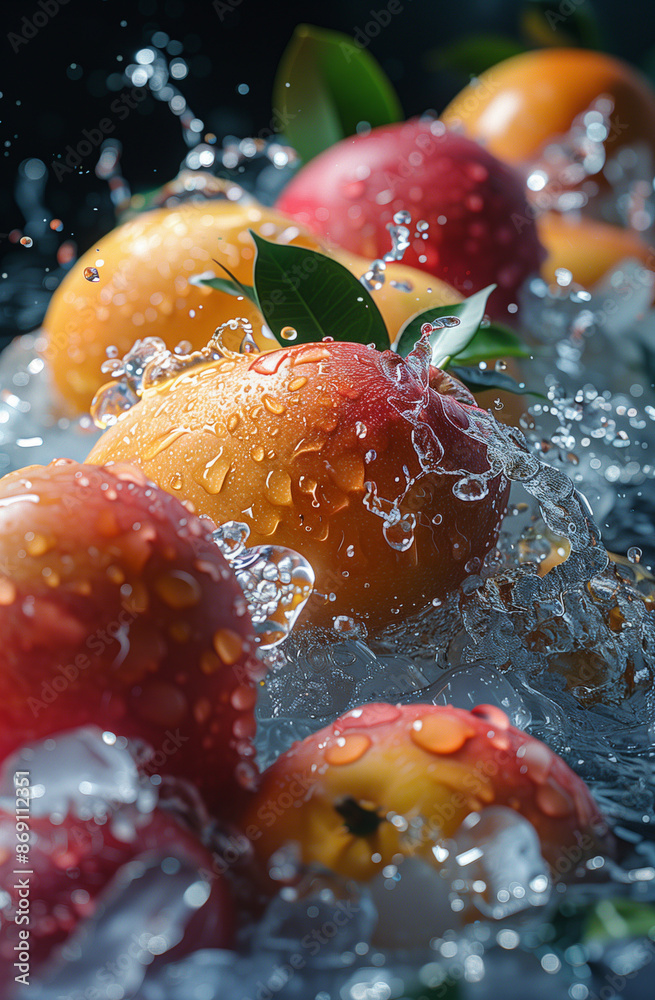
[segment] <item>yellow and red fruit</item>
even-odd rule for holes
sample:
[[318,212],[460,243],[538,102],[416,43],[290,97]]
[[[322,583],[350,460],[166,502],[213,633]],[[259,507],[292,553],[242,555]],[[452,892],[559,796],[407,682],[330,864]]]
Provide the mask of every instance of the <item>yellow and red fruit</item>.
[[526,52],[512,57],[490,68],[460,92],[443,112],[442,119],[449,127],[461,128],[467,136],[482,143],[493,154],[506,162],[519,166],[539,156],[546,145],[567,134],[577,117],[592,109],[599,97],[608,101],[609,130],[604,142],[606,156],[613,156],[625,145],[646,147],[655,163],[655,93],[645,78],[625,63],[604,53],[588,50],[555,47]]
[[[503,712],[493,706],[480,706],[471,712],[444,706],[370,704],[350,711],[328,727],[295,744],[264,773],[260,787],[243,820],[244,829],[263,862],[287,842],[299,843],[303,862],[321,864],[341,874],[367,882],[400,855],[415,856],[436,865],[432,849],[436,841],[451,837],[468,815],[492,805],[510,808],[531,822],[538,833],[544,858],[558,871],[558,862],[569,848],[577,851],[578,862],[609,843],[601,816],[585,784],[546,745],[511,726]],[[410,824],[419,836],[408,834]]]
[[[149,210],[121,225],[98,241],[72,268],[54,294],[44,321],[45,343],[43,352],[61,396],[76,412],[88,411],[93,397],[105,379],[100,369],[110,346],[123,356],[136,340],[148,336],[159,336],[172,351],[180,341],[188,341],[193,349],[201,349],[218,326],[238,315],[252,323],[254,336],[261,349],[270,349],[274,342],[262,334],[263,317],[251,302],[191,281],[207,271],[226,277],[214,261],[226,266],[242,284],[252,285],[255,250],[248,228],[267,239],[328,253],[315,236],[281,213],[262,206],[244,195],[244,201],[211,200]],[[372,293],[383,315],[392,341],[406,318],[421,310],[458,301],[460,297],[452,288],[400,263],[389,264],[386,283]],[[369,270],[371,262],[339,250],[333,255],[358,278]],[[410,291],[399,290],[393,283],[409,286]]]
[[440,121],[415,120],[374,129],[370,133],[344,139],[322,153],[300,170],[278,199],[278,208],[331,242],[366,257],[382,257],[390,248],[389,226],[397,212],[411,212],[410,244],[403,261],[448,282],[466,296],[494,282],[499,286],[489,299],[489,314],[507,319],[507,306],[517,301],[518,288],[529,274],[537,272],[544,255],[533,225],[525,226],[525,218],[532,218],[521,176],[471,139],[446,130]]
[[470,414],[479,414],[472,397],[459,383],[429,366],[429,347],[423,344],[406,360],[391,351],[379,352],[360,344],[325,341],[258,355],[233,355],[181,373],[177,378],[147,388],[141,400],[105,433],[89,454],[88,462],[135,461],[158,485],[191,502],[196,512],[219,522],[241,520],[250,528],[249,544],[278,544],[297,550],[310,562],[316,575],[316,591],[329,599],[311,597],[302,620],[327,624],[335,615],[349,615],[376,625],[417,610],[458,585],[475,560],[481,561],[496,539],[507,498],[507,483],[502,475],[490,476],[485,445],[467,434]]
[[107,470],[60,459],[45,467],[35,466],[6,475],[0,484],[0,760],[24,743],[74,727],[93,724],[125,737],[140,737],[165,756],[164,772],[185,777],[198,787],[212,807],[238,796],[252,771],[255,689],[254,635],[241,590],[211,537],[211,525],[192,516],[180,502],[150,483],[137,468],[117,465]]

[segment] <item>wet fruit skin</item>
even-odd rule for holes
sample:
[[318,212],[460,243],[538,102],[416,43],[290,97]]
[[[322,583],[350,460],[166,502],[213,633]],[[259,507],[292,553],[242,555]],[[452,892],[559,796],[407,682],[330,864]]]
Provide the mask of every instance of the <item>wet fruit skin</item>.
[[[77,261],[54,293],[44,321],[45,343],[42,351],[62,398],[74,412],[87,412],[97,389],[107,380],[100,370],[108,347],[114,346],[122,357],[137,339],[152,335],[162,338],[171,350],[183,339],[190,342],[194,350],[204,347],[218,326],[238,315],[252,322],[254,336],[262,349],[270,349],[275,343],[262,335],[262,316],[250,301],[189,282],[192,277],[208,272],[227,278],[213,260],[225,265],[243,284],[252,285],[255,249],[248,228],[268,239],[322,251],[316,237],[282,214],[248,199],[243,201],[210,200],[148,211],[111,231]],[[448,286],[401,264],[390,264],[384,286],[373,294],[393,338],[406,318],[423,309],[459,301],[460,296]],[[371,262],[337,250],[335,256],[358,278],[368,270]],[[99,280],[89,281],[83,275],[88,266],[96,269]],[[410,283],[412,292],[398,291],[390,282]]]
[[[31,977],[39,977],[46,962],[55,958],[54,949],[63,944],[78,927],[97,912],[101,915],[104,905],[130,875],[138,877],[140,872],[127,866],[143,864],[146,868],[169,858],[167,869],[173,872],[171,860],[198,868],[198,883],[207,872],[208,898],[197,914],[191,914],[183,941],[175,948],[175,958],[201,947],[232,947],[235,925],[232,900],[225,880],[212,874],[212,856],[193,835],[176,820],[161,809],[129,818],[137,824],[134,837],[115,835],[113,824],[117,817],[110,806],[108,822],[97,822],[94,818],[82,819],[70,812],[59,822],[53,823],[49,817],[31,815],[29,821],[30,841],[28,875],[16,874],[17,819],[15,813],[0,810],[0,882],[12,901],[4,912],[0,909],[0,972],[3,982],[11,983],[17,972],[13,965],[18,958],[13,946],[24,942],[19,937],[20,929],[29,931],[29,963]],[[29,900],[29,921],[17,924],[13,917],[27,911],[20,908],[21,898]],[[169,901],[175,906],[177,902],[173,895]],[[163,880],[167,877],[163,871],[158,877]],[[171,893],[180,888],[173,883]],[[100,955],[97,963],[105,965]],[[110,978],[107,970],[105,984]]]
[[[239,520],[251,527],[248,544],[281,544],[297,550],[313,564],[318,595],[333,595],[333,600],[312,596],[300,620],[329,625],[335,615],[349,615],[376,626],[419,609],[459,584],[473,559],[482,559],[495,540],[506,502],[507,484],[502,475],[491,480],[486,497],[469,501],[455,497],[452,487],[464,477],[463,469],[478,475],[488,469],[485,447],[466,434],[470,414],[481,412],[447,394],[454,382],[433,368],[434,382],[445,394],[427,386],[400,356],[355,344],[324,341],[255,356],[236,355],[192,370],[172,381],[147,389],[141,401],[104,434],[88,456],[89,463],[130,459],[164,488],[191,501],[196,511],[218,521]],[[370,484],[374,483],[383,509],[397,508],[396,524],[386,528]],[[432,471],[423,472],[415,440],[432,456]],[[407,415],[415,411],[416,429]],[[460,386],[465,399],[474,399]]]
[[574,280],[589,290],[610,271],[627,258],[636,259],[652,271],[655,267],[655,256],[648,244],[633,231],[592,219],[570,217],[553,212],[549,212],[538,218],[537,225],[540,239],[549,254],[541,267],[542,276],[549,282],[554,282],[556,269],[563,267],[571,272]]
[[644,144],[655,158],[655,93],[644,77],[623,62],[601,52],[557,47],[531,51],[510,58],[490,68],[458,94],[443,112],[442,119],[448,126],[462,128],[467,136],[484,144],[491,153],[508,163],[519,165],[537,156],[546,144],[568,132],[575,118],[591,108],[598,97],[605,96],[612,100],[614,108],[610,115],[610,131],[605,143],[606,155],[611,158],[624,145]]
[[146,481],[139,469],[117,465],[107,470],[60,459],[46,467],[35,466],[9,474],[0,483],[0,760],[23,743],[90,723],[123,736],[142,738],[166,758],[162,773],[184,776],[198,787],[212,809],[228,809],[252,775],[255,687],[254,635],[239,586],[211,538],[212,525],[194,518],[178,501]]
[[[403,261],[452,284],[464,297],[496,281],[499,286],[489,299],[488,310],[493,317],[508,319],[507,306],[517,301],[517,290],[527,276],[538,271],[544,255],[533,226],[518,226],[512,221],[529,215],[523,179],[471,139],[445,130],[442,122],[415,120],[374,129],[368,134],[344,139],[315,158],[295,175],[278,200],[278,208],[330,241],[366,257],[382,256],[389,248],[388,224],[399,210],[411,213],[411,242]],[[420,221],[429,223],[426,240],[416,226]]]
[[[494,804],[514,809],[531,822],[539,834],[543,855],[561,877],[576,866],[559,861],[577,855],[576,864],[599,849],[607,831],[587,787],[547,746],[512,726],[502,710],[483,704],[471,712],[447,706],[370,704],[347,713],[328,727],[295,744],[267,770],[243,820],[243,828],[264,864],[273,852],[291,840],[299,843],[305,863],[317,862],[337,872],[364,881],[374,878],[398,854],[416,854],[435,864],[431,849],[436,840],[451,837],[468,814]],[[403,823],[393,822],[394,814],[408,822],[422,818],[427,825],[413,843],[402,832]]]

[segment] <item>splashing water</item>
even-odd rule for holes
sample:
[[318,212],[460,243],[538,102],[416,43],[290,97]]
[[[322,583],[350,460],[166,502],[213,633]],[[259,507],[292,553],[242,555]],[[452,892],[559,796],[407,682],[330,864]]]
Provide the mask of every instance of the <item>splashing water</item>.
[[260,650],[273,648],[283,641],[289,634],[312,593],[315,578],[312,568],[307,560],[294,551],[281,546],[265,545],[246,547],[245,543],[251,530],[246,523],[230,521],[220,526],[213,534],[215,541],[231,567],[246,597],[248,610],[258,637]]

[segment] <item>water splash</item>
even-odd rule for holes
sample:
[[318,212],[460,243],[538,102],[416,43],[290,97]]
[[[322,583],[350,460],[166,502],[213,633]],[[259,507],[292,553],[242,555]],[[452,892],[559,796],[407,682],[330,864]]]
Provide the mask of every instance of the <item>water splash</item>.
[[282,643],[288,636],[312,593],[315,580],[314,572],[306,559],[291,549],[275,545],[245,546],[251,530],[246,523],[227,521],[213,533],[214,540],[231,567],[246,597],[248,608],[259,643],[260,650],[270,649]]
[[[221,348],[220,327],[207,346],[199,351],[185,353],[189,343],[185,342],[171,351],[160,337],[147,337],[137,341],[122,359],[115,357],[111,348],[107,352],[110,357],[101,365],[103,373],[110,375],[113,381],[107,383],[98,390],[91,406],[91,416],[96,426],[103,429],[113,425],[139,401],[145,391],[194,368],[226,356],[226,348]],[[226,325],[235,330],[239,321],[229,321]]]

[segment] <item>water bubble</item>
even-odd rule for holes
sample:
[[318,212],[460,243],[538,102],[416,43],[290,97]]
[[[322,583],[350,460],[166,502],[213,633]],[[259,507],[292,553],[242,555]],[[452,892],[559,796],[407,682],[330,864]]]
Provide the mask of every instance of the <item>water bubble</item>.
[[633,546],[628,549],[627,553],[627,557],[630,562],[634,564],[638,564],[640,562],[643,555],[642,549],[636,546]]
[[485,478],[480,476],[470,475],[459,480],[453,485],[452,492],[458,499],[466,501],[475,501],[483,499],[489,492],[489,487]]
[[84,268],[83,275],[86,280],[90,282],[98,282],[100,279],[99,270],[95,267],[88,266]]
[[33,242],[32,238],[25,236],[20,239],[20,244],[26,247],[32,247],[33,243]]
[[281,329],[280,334],[281,338],[286,341],[292,341],[296,339],[298,335],[297,331],[294,327],[290,326],[285,326]]
[[49,224],[50,229],[54,231],[59,232],[63,231],[64,226],[63,222],[59,219],[52,219]]
[[402,210],[395,213],[393,217],[393,221],[395,225],[399,225],[405,226],[411,224],[411,212],[404,210]]

